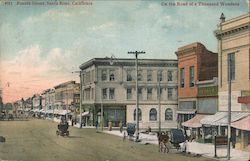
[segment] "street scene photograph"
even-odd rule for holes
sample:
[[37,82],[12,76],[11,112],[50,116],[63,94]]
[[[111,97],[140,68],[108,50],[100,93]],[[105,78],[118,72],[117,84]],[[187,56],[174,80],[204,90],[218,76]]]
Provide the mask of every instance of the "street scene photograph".
[[0,0],[0,161],[230,161],[250,161],[250,0]]

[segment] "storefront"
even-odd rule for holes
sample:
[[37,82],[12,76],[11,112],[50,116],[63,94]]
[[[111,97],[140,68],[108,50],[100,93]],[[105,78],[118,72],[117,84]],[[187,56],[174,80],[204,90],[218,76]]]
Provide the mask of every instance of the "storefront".
[[247,116],[235,122],[233,122],[231,126],[235,128],[236,128],[236,149],[239,149],[250,148],[250,115]]

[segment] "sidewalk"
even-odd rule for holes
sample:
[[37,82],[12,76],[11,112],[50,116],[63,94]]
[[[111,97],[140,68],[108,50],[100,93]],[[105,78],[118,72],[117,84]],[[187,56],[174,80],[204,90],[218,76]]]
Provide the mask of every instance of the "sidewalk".
[[[212,144],[206,144],[195,142],[188,142],[187,145],[187,152],[191,153],[192,154],[198,154],[203,156],[206,157],[215,159],[214,156],[214,145]],[[240,151],[242,150],[231,149],[231,161],[249,161],[250,157],[250,153],[248,152]],[[148,144],[146,143],[152,144],[156,144],[157,146],[158,142],[157,135],[151,134],[146,134],[140,133],[139,138],[142,141],[139,143],[144,144]],[[217,149],[217,154],[218,158],[215,158],[222,161],[224,160],[228,160],[226,159],[227,149],[225,148],[221,149]],[[109,131],[105,130],[104,133],[110,134],[118,136],[123,137],[124,134],[117,130]],[[126,131],[126,135],[127,137],[127,133]]]

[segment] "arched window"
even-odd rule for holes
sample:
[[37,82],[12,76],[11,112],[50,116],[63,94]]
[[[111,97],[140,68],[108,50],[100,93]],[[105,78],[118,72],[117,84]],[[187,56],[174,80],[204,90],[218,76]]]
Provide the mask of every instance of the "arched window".
[[149,120],[152,121],[156,121],[157,119],[157,112],[155,108],[152,108],[150,111],[149,116]]
[[165,112],[165,119],[166,121],[173,120],[173,110],[169,108],[167,108]]
[[[139,121],[143,120],[142,119],[141,109],[139,107],[138,110]],[[134,111],[134,121],[136,121],[136,108]]]

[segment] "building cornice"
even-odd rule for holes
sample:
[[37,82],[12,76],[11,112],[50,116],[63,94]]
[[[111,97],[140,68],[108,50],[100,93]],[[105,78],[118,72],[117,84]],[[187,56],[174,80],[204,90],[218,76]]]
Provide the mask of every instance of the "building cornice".
[[[135,59],[117,59],[111,63],[111,59],[109,58],[94,58],[82,64],[79,68],[82,70],[83,70],[93,65],[100,66],[112,66],[110,67],[117,66],[135,66]],[[162,67],[177,67],[177,60],[173,59],[138,59],[138,65],[141,66]]]
[[225,30],[219,30],[221,29],[214,31],[214,33],[217,38],[217,39],[221,39],[221,38],[229,36],[243,32],[248,31],[250,31],[250,23],[246,23],[242,24],[238,26]]

